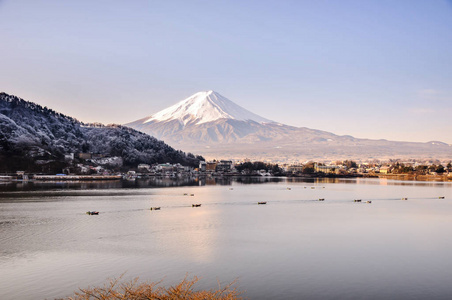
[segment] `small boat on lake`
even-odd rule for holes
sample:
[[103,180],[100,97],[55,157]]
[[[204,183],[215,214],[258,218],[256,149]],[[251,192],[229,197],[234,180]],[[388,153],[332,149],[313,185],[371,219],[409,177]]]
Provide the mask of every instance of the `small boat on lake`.
[[159,210],[162,208],[160,207],[151,207],[150,210]]
[[89,215],[97,215],[100,213],[97,211],[87,211],[86,214]]
[[201,204],[192,204],[192,207],[201,207]]
[[360,199],[355,199],[354,202],[362,202],[362,200]]
[[325,201],[325,199],[323,198],[319,198],[318,201]]
[[258,202],[258,205],[262,205],[267,204],[267,202]]
[[369,200],[365,202],[368,203],[369,203],[369,204],[373,202]]
[[441,196],[437,198],[441,199],[445,199],[445,197],[443,196]]
[[408,200],[408,198],[401,198],[401,200]]
[[194,194],[190,194],[190,196],[194,196]]

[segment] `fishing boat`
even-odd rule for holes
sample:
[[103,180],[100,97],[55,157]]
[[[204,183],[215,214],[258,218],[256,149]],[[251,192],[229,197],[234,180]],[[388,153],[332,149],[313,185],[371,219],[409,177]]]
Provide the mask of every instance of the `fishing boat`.
[[162,208],[160,207],[151,207],[150,210],[159,210]]
[[369,203],[369,204],[373,202],[369,200],[365,202],[368,203]]
[[318,201],[325,201],[325,199],[323,198],[319,198]]
[[445,199],[445,197],[444,196],[440,196],[439,199]]
[[267,202],[258,202],[258,206],[259,205],[267,204]]
[[100,213],[97,211],[87,211],[86,214],[89,215],[97,215]]
[[192,207],[199,207],[202,205],[200,204],[192,204]]
[[362,202],[362,200],[360,199],[355,199],[354,202]]
[[401,200],[408,200],[408,198],[401,198]]

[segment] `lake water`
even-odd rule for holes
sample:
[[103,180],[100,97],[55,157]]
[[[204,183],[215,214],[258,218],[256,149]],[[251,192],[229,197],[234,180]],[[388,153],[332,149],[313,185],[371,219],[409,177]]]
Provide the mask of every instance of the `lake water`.
[[[52,299],[71,295],[80,287],[104,284],[107,279],[124,274],[125,279],[137,277],[145,281],[163,280],[163,285],[175,284],[187,275],[202,277],[198,288],[215,288],[218,281],[226,284],[238,278],[238,287],[248,299],[452,299],[452,183],[436,182],[407,182],[376,179],[342,179],[305,182],[293,179],[241,180],[211,180],[204,181],[159,181],[6,185],[0,186],[0,299]],[[96,210],[101,213],[96,216],[85,215],[87,210]],[[201,203],[202,207],[192,208],[193,203]],[[149,211],[156,206],[162,207],[160,211]],[[353,199],[362,199],[362,203],[355,203]],[[257,205],[261,201],[267,201],[267,205]]]

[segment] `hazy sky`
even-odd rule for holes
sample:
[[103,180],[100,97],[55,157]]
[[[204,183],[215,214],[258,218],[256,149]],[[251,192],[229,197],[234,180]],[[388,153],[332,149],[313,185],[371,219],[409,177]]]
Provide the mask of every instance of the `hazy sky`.
[[266,118],[294,126],[302,126],[365,138],[417,141],[441,140],[452,144],[452,1],[431,0],[281,1],[123,1],[0,0],[0,90],[43,105],[86,122],[125,123],[150,115],[201,90],[214,90],[240,105]]

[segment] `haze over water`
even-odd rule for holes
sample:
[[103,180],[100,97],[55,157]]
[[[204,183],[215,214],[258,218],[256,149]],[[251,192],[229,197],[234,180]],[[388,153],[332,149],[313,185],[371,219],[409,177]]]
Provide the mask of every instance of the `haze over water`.
[[[224,186],[208,180],[209,185],[197,186],[198,182],[184,182],[185,186],[159,188],[140,181],[136,184],[100,183],[71,184],[24,187],[3,187],[0,196],[0,292],[2,299],[51,299],[70,295],[80,287],[104,284],[107,278],[117,277],[125,272],[125,280],[138,276],[143,280],[162,281],[165,286],[181,280],[186,275],[203,277],[198,288],[215,288],[218,280],[227,284],[237,278],[244,295],[251,299],[451,299],[452,262],[450,258],[452,226],[452,183],[391,181],[379,179],[362,179],[306,182],[288,179],[274,179],[264,183],[225,182]],[[100,210],[99,216],[85,215],[88,210]],[[161,181],[159,185],[178,185],[173,181]],[[161,206],[161,211],[149,211],[154,206]],[[190,207],[194,203],[202,203],[200,208]],[[257,205],[258,201],[267,201],[267,205]],[[355,203],[353,199],[363,199],[362,203]]]

